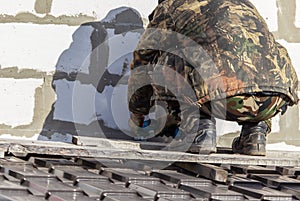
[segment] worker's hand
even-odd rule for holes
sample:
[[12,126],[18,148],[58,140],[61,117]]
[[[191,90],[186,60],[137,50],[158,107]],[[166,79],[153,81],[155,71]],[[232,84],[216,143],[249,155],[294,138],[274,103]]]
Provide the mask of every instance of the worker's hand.
[[136,114],[132,113],[130,116],[129,122],[129,126],[131,130],[132,137],[137,140],[145,140],[154,137],[156,134],[157,126],[155,122],[156,122],[155,120],[147,119],[146,120],[144,115]]
[[129,126],[132,127],[130,126],[136,127],[134,126],[140,127],[144,127],[144,123],[145,115],[139,114],[131,113],[129,121]]

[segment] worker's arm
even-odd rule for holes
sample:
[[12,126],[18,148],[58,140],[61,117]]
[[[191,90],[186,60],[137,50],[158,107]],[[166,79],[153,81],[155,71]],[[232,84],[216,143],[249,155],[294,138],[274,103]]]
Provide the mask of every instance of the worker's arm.
[[151,83],[151,79],[150,75],[154,65],[156,64],[160,54],[164,51],[169,44],[167,44],[166,35],[166,31],[170,31],[172,28],[171,24],[173,24],[168,11],[165,5],[160,4],[153,13],[154,13],[153,18],[150,22],[147,28],[141,37],[137,47],[133,54],[133,60],[131,63],[131,70],[128,87],[128,92],[129,110],[133,115],[138,125],[142,125],[143,116],[148,114],[150,109],[152,105],[151,101],[151,97],[153,94],[153,89]]

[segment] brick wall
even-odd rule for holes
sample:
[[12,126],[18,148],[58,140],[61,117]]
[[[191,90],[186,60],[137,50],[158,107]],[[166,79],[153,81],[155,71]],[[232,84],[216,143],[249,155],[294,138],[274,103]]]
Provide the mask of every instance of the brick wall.
[[[111,68],[103,73],[103,83],[107,75],[112,81],[99,87],[92,81],[99,72],[92,72],[90,63],[86,64],[85,62],[93,62],[93,45],[102,40],[100,36],[93,40],[91,36],[99,36],[95,33],[103,31],[101,26],[105,27],[106,39],[110,38],[108,46],[110,54],[105,64],[123,66],[131,59],[130,51],[136,46],[134,40],[139,37],[139,31],[124,35],[112,34],[110,30],[115,30],[121,27],[110,27],[109,23],[103,24],[103,19],[108,19],[117,7],[119,12],[124,6],[132,8],[141,15],[142,23],[146,24],[148,15],[156,5],[156,1],[145,2],[138,0],[115,0],[111,1],[95,0],[0,0],[0,90],[1,94],[0,115],[0,137],[15,137],[35,139],[70,140],[68,137],[75,133],[85,135],[101,135],[103,130],[110,135],[116,134],[119,129],[126,129],[128,111],[126,111],[126,101],[119,101],[124,99],[126,89],[117,75],[121,75],[120,68]],[[296,0],[270,0],[266,1],[252,0],[266,20],[270,29],[281,43],[288,48],[291,57],[299,75],[300,75],[300,59],[296,52],[300,47],[300,34],[298,26],[300,26],[300,5],[296,4]],[[279,134],[270,136],[270,141],[292,140],[300,142],[299,132],[299,115],[298,108],[294,107],[285,116],[274,118],[273,132]],[[233,123],[226,123],[222,122],[218,128],[220,134],[234,133],[240,129]],[[86,98],[79,102],[73,101],[76,95]],[[118,102],[112,109],[111,104]],[[72,73],[80,77],[79,81]],[[134,15],[133,11],[127,15]],[[82,24],[92,22],[92,24]],[[103,114],[108,114],[104,118]],[[99,132],[99,123],[101,128]]]

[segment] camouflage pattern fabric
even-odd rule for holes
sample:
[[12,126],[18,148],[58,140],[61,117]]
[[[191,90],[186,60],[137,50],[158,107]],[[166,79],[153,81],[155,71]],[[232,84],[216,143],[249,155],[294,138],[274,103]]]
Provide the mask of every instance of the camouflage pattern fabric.
[[[287,108],[287,103],[281,95],[274,96],[258,95],[236,95],[238,96],[229,97],[223,100],[211,101],[204,104],[199,110],[199,112],[196,108],[194,112],[199,113],[199,117],[195,118],[195,121],[200,118],[210,118],[210,116],[222,119],[231,121],[235,121],[241,124],[245,122],[257,122],[264,121],[268,126],[270,132],[272,125],[271,118],[279,113],[283,114]],[[182,115],[180,106],[173,101],[165,102],[168,106],[168,110],[167,122],[164,129],[163,134],[166,135],[172,133],[175,128],[180,126],[181,120],[181,115]]]
[[[236,96],[227,98],[226,103],[227,108],[226,113],[226,119],[231,121],[244,122],[257,122],[266,120],[271,118],[280,112],[280,113],[285,112],[286,101],[279,96],[258,96],[253,95],[249,96]],[[220,108],[225,106],[219,105]]]
[[[134,54],[134,59],[130,66],[132,71],[129,81],[129,110],[141,114],[147,114],[152,103],[150,98],[168,100],[174,100],[174,91],[179,94],[183,94],[182,101],[189,101],[202,107],[205,103],[235,96],[231,101],[233,103],[238,95],[266,92],[271,92],[283,94],[288,105],[292,106],[298,102],[298,79],[286,49],[278,43],[270,32],[264,20],[253,5],[247,0],[166,0],[157,6],[153,13],[152,19],[141,38]],[[151,72],[160,69],[161,75],[164,75],[166,86],[160,86],[150,85],[140,88],[151,79]],[[258,107],[247,105],[250,107],[241,107],[248,112],[240,112],[238,107],[231,106],[229,116],[236,116],[241,115],[239,121],[243,121],[248,118],[252,118],[252,108]],[[193,90],[192,96],[185,92],[187,88],[182,86],[183,82],[179,79],[178,75],[186,80]],[[190,40],[183,40],[177,37],[168,37],[168,32],[175,32],[183,35]],[[270,103],[271,108],[267,107],[258,114],[264,114],[263,120],[266,116],[273,116],[268,110],[273,108]],[[168,68],[174,71],[175,76],[169,71],[164,74],[163,68]],[[184,52],[187,46],[190,51]],[[165,90],[173,86],[172,90]]]
[[264,121],[268,126],[271,132],[271,118],[279,113],[283,114],[287,108],[287,103],[281,95],[276,96],[256,95],[236,95],[238,96],[229,97],[224,100],[220,100],[206,103],[201,107],[201,111],[214,116],[221,119],[225,119],[231,121],[235,121],[241,124],[245,122],[257,122]]

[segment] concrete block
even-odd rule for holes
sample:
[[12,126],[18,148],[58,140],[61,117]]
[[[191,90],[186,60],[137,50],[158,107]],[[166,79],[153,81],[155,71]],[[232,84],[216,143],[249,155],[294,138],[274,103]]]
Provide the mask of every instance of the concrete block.
[[95,16],[97,10],[103,10],[98,7],[97,8],[98,1],[90,0],[83,0],[85,1],[79,0],[53,0],[52,2],[50,14],[55,16],[57,16],[55,17],[64,15],[71,16],[75,16],[81,14],[92,16]]
[[33,119],[35,103],[35,92],[36,88],[37,88],[43,84],[43,79],[18,79],[18,80],[10,78],[0,78],[0,97],[1,101],[0,108],[0,124],[4,124],[13,127],[21,125],[26,125],[31,123]]
[[0,12],[1,14],[10,15],[15,15],[21,12],[33,12],[34,10],[34,8],[35,0],[25,0],[27,1],[21,0],[16,0],[12,1],[8,0],[0,0]]
[[129,130],[128,125],[129,114],[127,105],[126,86],[124,85],[119,85],[114,88],[110,86],[106,87],[103,93],[98,93],[95,88],[91,85],[84,85],[77,81],[74,82],[63,79],[54,81],[56,88],[57,99],[54,105],[54,114],[53,119],[68,122],[73,122],[87,125],[93,122],[93,121],[102,120],[104,121],[105,125],[111,128],[118,128],[124,130]]
[[18,66],[16,67],[21,68],[29,68],[38,70],[46,72],[52,72],[55,70],[55,66],[58,61],[60,55],[63,51],[69,47],[72,40],[72,35],[77,27],[73,27],[64,25],[45,25],[27,24],[23,23],[19,24],[12,23],[10,24],[0,24],[0,30],[1,34],[0,41],[0,62],[1,68]]

